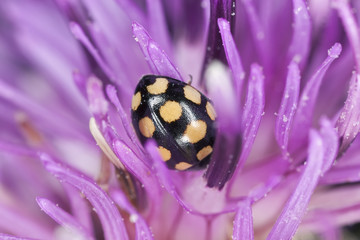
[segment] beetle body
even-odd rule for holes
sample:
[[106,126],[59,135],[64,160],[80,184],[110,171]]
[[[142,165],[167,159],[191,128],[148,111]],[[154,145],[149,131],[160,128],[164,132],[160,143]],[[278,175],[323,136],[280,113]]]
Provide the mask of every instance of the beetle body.
[[132,101],[132,122],[139,139],[143,144],[150,138],[154,139],[158,145],[159,152],[169,169],[185,170],[190,169],[200,169],[205,167],[209,162],[216,136],[216,114],[214,109],[210,100],[200,92],[191,86],[181,81],[164,76],[146,75],[141,79],[136,88]]

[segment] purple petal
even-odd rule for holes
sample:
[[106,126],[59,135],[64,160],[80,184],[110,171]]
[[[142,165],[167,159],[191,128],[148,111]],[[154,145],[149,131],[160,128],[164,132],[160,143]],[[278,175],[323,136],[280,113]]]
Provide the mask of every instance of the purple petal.
[[296,110],[299,95],[300,81],[300,73],[299,68],[297,63],[293,61],[290,63],[284,91],[280,107],[276,121],[275,128],[275,133],[276,139],[284,154],[288,153],[287,152],[288,143],[290,130]]
[[302,174],[294,192],[288,200],[279,217],[267,238],[267,240],[287,239],[291,239],[294,235],[305,213],[311,196],[316,186],[322,170],[324,154],[324,147],[322,139],[317,132],[311,130],[310,135],[309,154],[305,168]]
[[4,152],[13,154],[20,157],[35,157],[37,156],[36,151],[28,147],[22,145],[18,145],[2,141],[0,141],[0,148],[1,152],[5,153]]
[[[209,24],[209,28],[207,32],[208,35],[207,40],[205,57],[203,67],[203,73],[206,69],[208,64],[215,60],[221,61],[222,63],[226,62],[225,52],[224,51],[224,47],[222,46],[222,42],[217,21],[220,18],[227,20],[232,24],[235,20],[235,0],[209,0],[210,10],[210,14],[209,18],[210,20]],[[202,80],[205,78],[201,78],[201,82]]]
[[339,154],[344,153],[358,134],[359,133],[360,125],[359,120],[360,122],[360,77],[356,72],[350,81],[349,92],[344,106],[342,110],[336,123],[336,127],[338,131],[340,138],[340,143]]
[[84,133],[78,130],[83,128],[78,121],[74,121],[61,113],[57,111],[51,111],[40,104],[36,102],[24,93],[20,91],[5,83],[5,81],[0,79],[0,98],[2,98],[14,105],[23,110],[42,123],[47,127],[53,131],[57,129],[71,136],[83,139],[85,138]]
[[108,78],[114,81],[116,77],[114,73],[107,63],[104,60],[95,47],[91,42],[84,32],[80,25],[75,22],[71,22],[70,25],[70,29],[72,32],[75,38],[79,40],[91,54],[97,62]]
[[144,27],[139,24],[134,22],[132,25],[133,27],[133,34],[135,35],[135,39],[138,43],[148,63],[151,70],[154,74],[168,76],[177,79],[182,80],[180,73],[177,70],[174,64],[170,60],[162,49],[158,45],[150,36],[144,28]]
[[336,166],[330,169],[324,176],[321,180],[320,183],[323,185],[340,184],[355,183],[360,181],[360,166],[358,165],[353,165],[355,166],[350,166],[336,167]]
[[0,211],[1,215],[0,220],[0,230],[6,232],[21,236],[26,235],[32,238],[45,239],[52,239],[53,233],[50,226],[46,223],[44,223],[33,217],[25,214],[24,211],[14,209],[11,207],[0,202]]
[[334,7],[338,10],[338,13],[342,21],[348,38],[352,47],[353,52],[355,57],[356,67],[357,71],[360,71],[360,37],[359,28],[356,22],[356,20],[354,16],[353,11],[349,4],[349,1],[345,0],[333,0],[332,2]]
[[268,43],[264,28],[261,23],[258,15],[255,9],[254,2],[255,1],[249,0],[242,0],[248,19],[253,39],[254,39],[256,48],[257,55],[261,58],[262,62],[265,66],[268,66],[268,61],[266,53],[269,52],[265,49],[268,47]]
[[260,123],[263,114],[265,102],[264,89],[264,77],[262,72],[262,68],[256,64],[251,65],[251,70],[249,79],[249,83],[246,100],[243,112],[242,120],[241,124],[242,130],[242,138],[244,139],[243,144],[240,163],[246,160],[250,152],[252,146],[255,140]]
[[128,237],[125,226],[123,220],[116,207],[112,201],[108,196],[94,181],[80,173],[79,173],[70,167],[56,162],[48,155],[43,153],[40,157],[46,169],[61,181],[66,182],[80,190],[87,198],[93,206],[97,213],[101,221],[104,233],[106,239],[114,239],[124,240],[128,239]]
[[146,1],[147,5],[147,9],[149,25],[148,26],[150,27],[152,36],[154,36],[156,42],[160,44],[166,52],[170,53],[172,49],[171,50],[171,45],[168,28],[166,24],[165,15],[164,17],[165,12],[163,10],[162,1],[160,0],[148,0]]
[[0,240],[35,240],[31,238],[27,238],[12,236],[0,233]]
[[86,87],[89,104],[89,109],[92,114],[98,118],[102,118],[107,114],[108,110],[108,103],[106,99],[105,98],[103,91],[103,85],[101,81],[100,80],[93,76],[88,79],[87,88]]
[[116,0],[117,4],[123,9],[126,9],[126,14],[128,14],[130,19],[135,20],[135,21],[144,23],[146,22],[146,18],[145,14],[142,9],[139,8],[136,3],[130,0]]
[[[109,139],[113,137],[109,135],[107,139],[106,140],[102,132],[97,125],[96,121],[94,117],[91,117],[89,121],[89,125],[90,131],[97,144],[101,149],[103,152],[114,165],[120,169],[124,169],[123,165],[119,160],[110,146],[108,142],[113,140]],[[102,123],[104,123],[105,127],[103,126],[104,129],[107,130],[107,125],[102,120]]]
[[149,174],[152,172],[151,167],[147,166],[145,162],[141,158],[137,157],[131,149],[123,142],[117,139],[113,144],[113,148],[118,157],[124,165],[128,171],[132,174],[142,183],[148,194],[151,200],[150,202],[154,203],[153,206],[155,212],[157,212],[160,206],[159,205],[161,194],[161,190],[158,182],[156,178],[153,174]]
[[121,191],[116,190],[112,190],[110,194],[111,194],[112,198],[120,207],[130,214],[130,222],[135,223],[136,232],[136,236],[135,239],[138,240],[149,240],[153,239],[153,235],[147,224],[145,220],[136,210],[131,204],[126,197]]
[[119,100],[117,94],[115,87],[111,85],[109,85],[106,87],[106,91],[107,95],[116,108],[119,114],[121,121],[121,122],[123,125],[127,134],[130,138],[136,147],[140,148],[138,139],[130,122],[128,117]]
[[240,56],[234,41],[230,28],[230,23],[226,20],[221,18],[219,19],[218,20],[218,25],[219,27],[226,56],[229,66],[232,71],[235,84],[236,91],[235,92],[239,101],[241,98],[241,93],[245,75]]
[[240,206],[235,216],[233,234],[232,239],[235,240],[253,240],[254,238],[253,220],[251,206],[250,202],[247,202]]
[[[161,186],[175,199],[176,199],[182,208],[189,213],[200,216],[209,215],[215,216],[221,214],[235,211],[238,207],[236,203],[230,203],[224,204],[225,200],[224,196],[225,192],[205,187],[206,182],[201,177],[201,175],[190,175],[191,177],[189,181],[187,181],[181,177],[184,173],[178,175],[177,173],[168,169],[164,163],[158,151],[156,143],[153,141],[147,141],[145,148],[153,160],[153,164],[156,174]],[[212,201],[217,198],[216,202]]]
[[257,134],[261,120],[263,115],[265,103],[264,88],[264,77],[262,72],[262,68],[256,64],[251,65],[251,70],[249,79],[249,83],[246,100],[244,107],[243,112],[241,123],[242,134],[241,135],[243,140],[242,144],[242,148],[240,158],[237,166],[235,175],[234,180],[230,184],[229,191],[232,187],[232,186],[236,181],[237,175],[239,174],[249,155]]
[[89,233],[93,233],[93,225],[91,217],[91,213],[89,210],[88,203],[86,199],[85,199],[79,194],[78,193],[77,189],[70,185],[63,185],[64,189],[65,190],[68,197],[71,209],[72,214],[77,221],[88,230]]
[[[307,140],[307,136],[312,123],[313,115],[314,108],[319,90],[321,84],[324,76],[330,65],[336,58],[338,58],[342,48],[339,43],[335,43],[328,51],[328,56],[317,71],[306,84],[304,89],[301,95],[297,110],[294,119],[293,127],[292,128],[293,130],[290,136],[290,145],[292,146],[301,147]],[[296,149],[288,149],[291,151]]]
[[37,198],[36,200],[39,205],[43,211],[47,214],[58,223],[71,232],[76,235],[81,235],[86,239],[94,239],[91,233],[75,219],[75,218],[53,203],[51,201],[44,198]]
[[311,28],[311,23],[308,8],[303,0],[293,0],[293,5],[294,21],[293,26],[294,30],[291,43],[289,49],[289,53],[290,59],[292,59],[298,63],[303,67],[306,62],[310,46]]
[[320,122],[321,126],[320,133],[325,146],[324,153],[324,161],[322,169],[322,174],[323,174],[329,170],[332,166],[333,165],[338,152],[339,143],[338,140],[338,135],[333,125],[328,119],[324,118],[322,118]]

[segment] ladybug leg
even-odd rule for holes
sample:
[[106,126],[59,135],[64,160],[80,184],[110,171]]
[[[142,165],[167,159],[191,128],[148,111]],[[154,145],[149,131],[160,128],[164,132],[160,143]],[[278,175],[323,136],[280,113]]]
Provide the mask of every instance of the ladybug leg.
[[191,85],[193,80],[193,77],[190,73],[189,75],[189,79],[187,83],[189,85]]

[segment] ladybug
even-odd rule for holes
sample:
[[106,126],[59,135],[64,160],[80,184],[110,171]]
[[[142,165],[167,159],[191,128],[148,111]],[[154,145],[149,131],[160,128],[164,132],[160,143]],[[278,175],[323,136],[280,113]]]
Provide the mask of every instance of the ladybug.
[[158,146],[159,153],[169,169],[183,170],[194,169],[202,169],[208,165],[213,150],[213,146],[216,138],[216,113],[211,102],[207,97],[190,85],[176,79],[164,76],[148,75],[142,77],[135,90],[131,106],[132,123],[139,139],[143,145],[150,138],[154,139]]

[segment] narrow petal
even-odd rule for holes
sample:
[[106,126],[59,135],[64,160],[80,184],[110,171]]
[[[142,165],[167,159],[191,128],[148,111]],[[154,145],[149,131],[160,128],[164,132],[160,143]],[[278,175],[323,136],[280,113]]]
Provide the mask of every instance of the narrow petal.
[[251,70],[249,79],[249,83],[245,105],[244,106],[242,119],[241,123],[243,143],[240,162],[242,162],[241,166],[247,158],[251,150],[251,148],[255,140],[263,114],[265,104],[264,76],[262,72],[262,69],[259,65],[255,64],[251,66]]
[[339,15],[342,21],[348,38],[352,47],[353,52],[355,59],[357,71],[360,71],[360,38],[359,27],[356,22],[356,20],[354,16],[352,7],[350,6],[349,1],[345,0],[333,0],[332,2],[334,7],[338,10]]
[[323,165],[324,149],[323,141],[317,132],[311,130],[310,135],[309,156],[304,170],[297,185],[295,190],[287,202],[275,224],[267,238],[268,240],[291,239],[294,235],[305,213],[311,196],[317,184],[318,180],[321,175],[321,169]]
[[50,226],[39,221],[35,218],[24,213],[24,211],[17,210],[10,207],[1,203],[0,204],[0,212],[1,216],[0,221],[0,227],[2,231],[16,235],[20,236],[24,235],[28,236],[32,238],[41,239],[52,239],[53,235]]
[[0,240],[34,240],[36,239],[29,238],[25,238],[21,237],[11,236],[6,234],[0,233]]
[[89,109],[91,113],[99,118],[102,118],[107,114],[108,110],[108,103],[106,99],[105,98],[103,91],[103,85],[101,81],[94,76],[88,79],[87,88],[87,94],[89,105]]
[[166,14],[165,13],[162,6],[163,2],[160,0],[147,0],[147,12],[149,24],[148,25],[151,30],[151,33],[157,43],[158,43],[163,47],[166,52],[171,53],[171,46],[169,33],[164,14]]
[[137,23],[132,23],[133,31],[134,36],[135,34],[135,39],[138,43],[148,63],[151,70],[154,74],[168,76],[177,79],[182,80],[181,76],[175,66],[170,60],[163,50],[159,46],[150,36],[144,28],[144,27]]
[[116,76],[112,70],[102,57],[98,51],[86,35],[80,25],[75,22],[71,22],[70,25],[70,29],[72,32],[75,38],[79,40],[91,54],[97,62],[109,79],[114,81],[116,78]]
[[[151,200],[150,202],[154,203],[152,207],[153,207],[155,212],[157,212],[160,206],[159,205],[161,194],[161,190],[157,180],[155,176],[151,174],[152,170],[150,166],[147,165],[143,159],[136,156],[134,152],[123,142],[119,140],[113,142],[113,147],[115,152],[127,170],[141,182],[146,190],[148,195]],[[145,158],[145,156],[142,157]]]
[[354,166],[334,167],[329,170],[324,176],[321,180],[320,182],[322,185],[341,184],[356,183],[360,181],[360,165],[354,165]]
[[36,152],[35,150],[28,147],[22,145],[18,145],[11,143],[3,141],[0,141],[0,148],[1,152],[5,153],[10,153],[20,157],[37,157]]
[[112,198],[120,207],[130,214],[129,219],[130,217],[130,222],[135,223],[136,233],[135,239],[138,240],[149,240],[153,239],[153,235],[147,224],[145,220],[136,210],[131,204],[126,197],[121,191],[116,190],[112,190],[110,194],[111,194]]
[[106,91],[107,95],[116,108],[119,114],[121,121],[121,122],[123,125],[127,134],[134,144],[136,146],[139,148],[140,148],[139,144],[137,143],[139,142],[137,137],[133,129],[132,125],[129,121],[129,119],[118,98],[116,90],[114,86],[110,85],[109,84],[106,88]]
[[275,133],[276,139],[284,154],[287,154],[287,149],[290,131],[297,106],[299,94],[300,84],[300,74],[299,67],[297,63],[293,61],[290,63],[284,91],[275,126]]
[[89,207],[87,200],[82,196],[78,193],[77,189],[70,185],[63,185],[64,189],[65,190],[68,197],[71,209],[71,212],[74,217],[84,228],[88,230],[89,233],[93,233],[94,228],[93,223],[91,217],[91,213],[89,210],[88,205]]
[[[304,145],[307,140],[307,136],[313,120],[313,113],[318,93],[324,76],[333,61],[338,58],[341,52],[342,48],[339,43],[335,43],[328,51],[328,56],[316,72],[307,83],[301,95],[297,110],[295,115],[294,120],[293,126],[290,138],[290,142],[292,146],[300,147]],[[288,149],[291,151],[296,149]]]
[[253,240],[254,238],[253,220],[251,206],[250,202],[247,202],[240,206],[235,216],[233,234],[232,239],[235,240]]
[[343,154],[348,148],[358,134],[360,127],[360,74],[355,73],[350,81],[349,92],[344,106],[342,110],[336,123],[336,127],[340,138],[340,142],[339,155]]
[[325,146],[324,153],[324,161],[322,169],[322,174],[323,174],[329,170],[333,165],[338,152],[339,143],[338,138],[339,140],[338,135],[335,129],[332,124],[328,119],[324,118],[322,118],[320,122],[321,126],[320,133]]
[[306,63],[308,54],[309,53],[311,33],[311,23],[307,5],[303,0],[293,0],[293,6],[294,20],[293,27],[294,31],[293,32],[292,41],[289,48],[289,57],[298,63],[302,66]]
[[[221,38],[217,21],[220,18],[222,18],[229,21],[231,24],[234,23],[235,17],[235,7],[236,5],[234,0],[210,0],[210,13],[209,20],[210,18],[207,41],[206,47],[207,49],[205,56],[202,73],[204,73],[209,64],[210,64],[214,61],[219,61],[225,64],[226,60],[224,49]],[[200,79],[203,81],[203,78]]]
[[[264,89],[264,76],[262,72],[262,68],[256,64],[251,65],[251,70],[250,74],[246,100],[242,114],[241,125],[242,148],[240,157],[239,161],[237,165],[235,176],[236,176],[240,173],[249,155],[257,134],[264,111],[265,102]],[[234,179],[230,184],[232,186],[235,182],[236,177]],[[232,187],[229,187],[229,191],[232,188]]]
[[265,33],[264,28],[255,9],[254,2],[255,1],[249,0],[242,0],[248,19],[251,29],[252,36],[255,42],[256,50],[257,54],[262,61],[262,64],[267,67],[268,65],[268,61],[266,53],[268,52],[266,49],[268,45],[267,37]]
[[74,236],[82,237],[82,239],[94,239],[91,233],[83,226],[72,216],[68,213],[49,200],[44,198],[37,198],[36,200],[39,205],[43,211],[47,214],[58,223],[68,230],[74,234]]
[[106,239],[112,239],[127,240],[128,236],[126,230],[123,220],[116,207],[112,201],[108,196],[94,181],[80,173],[68,166],[55,162],[49,155],[42,153],[40,157],[46,169],[61,181],[68,183],[73,186],[80,190],[87,198],[93,206],[95,210],[101,221],[104,233]]
[[7,84],[4,80],[0,80],[0,97],[28,113],[30,115],[35,118],[42,123],[45,123],[41,126],[48,127],[53,131],[56,129],[72,136],[79,138],[84,139],[84,133],[78,130],[84,129],[80,125],[80,123],[74,121],[61,113],[57,111],[51,111],[43,106],[43,105],[36,102],[31,98],[24,93]]
[[[205,183],[201,178],[201,176],[190,183],[198,184],[198,182],[202,182],[202,190],[196,187],[192,188],[194,186],[184,185],[188,183],[182,179],[172,171],[167,168],[159,153],[156,143],[153,141],[148,141],[145,147],[148,153],[149,153],[153,160],[154,169],[156,170],[156,175],[160,184],[173,198],[177,200],[181,207],[186,211],[194,215],[204,216],[205,215],[215,215],[223,213],[232,212],[238,207],[231,203],[224,205],[222,200],[215,204],[213,203],[213,199],[220,199],[223,197],[223,193],[216,190],[204,187]],[[201,191],[191,194],[196,195],[194,202],[194,196],[189,197],[185,199],[186,191],[190,189],[192,191]],[[217,206],[206,207],[202,207],[210,203]],[[182,187],[178,187],[179,184]],[[196,197],[200,196],[200,198],[196,198]]]
[[230,24],[227,20],[220,18],[218,20],[218,25],[219,27],[226,56],[230,69],[232,70],[235,86],[236,91],[235,92],[239,101],[241,98],[241,93],[244,80],[245,74],[240,56],[231,33]]

